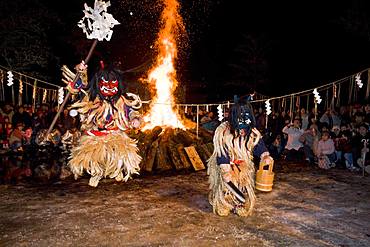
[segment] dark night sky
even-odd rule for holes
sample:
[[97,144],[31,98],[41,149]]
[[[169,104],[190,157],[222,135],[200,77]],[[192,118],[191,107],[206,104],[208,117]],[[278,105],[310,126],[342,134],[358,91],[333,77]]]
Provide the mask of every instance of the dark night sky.
[[[370,28],[368,27],[370,18],[370,3],[366,1],[346,1],[342,3],[335,1],[241,1],[219,0],[183,0],[181,9],[188,35],[181,45],[182,49],[177,66],[179,81],[187,86],[187,90],[194,96],[188,101],[199,102],[209,102],[226,99],[235,93],[241,93],[248,91],[246,84],[253,85],[253,80],[257,80],[256,89],[261,93],[275,96],[309,88],[336,80],[357,72],[370,66]],[[123,69],[129,69],[150,60],[154,55],[150,47],[154,42],[158,28],[158,23],[161,7],[157,0],[129,0],[125,1],[111,0],[112,5],[108,10],[122,24],[115,27],[111,42],[98,43],[97,56],[102,55],[105,59],[122,60]],[[52,34],[53,50],[58,58],[57,65],[66,63],[70,65],[77,63],[80,58],[73,50],[73,45],[65,42],[65,37],[73,37],[77,43],[85,37],[76,24],[82,16],[83,1],[79,0],[58,1],[34,0],[25,1],[38,1],[50,8],[50,13],[59,17],[62,23]],[[250,39],[259,50],[256,54],[249,52],[243,55],[238,50],[248,51],[250,46]],[[247,75],[238,73],[231,67],[232,63],[249,70]],[[254,66],[244,62],[254,55],[259,62]],[[237,80],[245,84],[235,88],[232,83]],[[88,0],[87,2],[91,7],[94,1]],[[254,77],[249,74],[256,68]],[[258,68],[260,62],[264,65]]]

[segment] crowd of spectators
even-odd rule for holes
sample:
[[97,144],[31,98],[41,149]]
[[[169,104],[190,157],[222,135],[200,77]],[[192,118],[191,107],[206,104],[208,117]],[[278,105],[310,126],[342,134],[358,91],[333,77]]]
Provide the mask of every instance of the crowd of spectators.
[[[345,167],[350,170],[357,171],[364,165],[368,165],[370,160],[369,149],[365,148],[365,142],[369,142],[370,105],[353,104],[346,106],[342,106],[338,109],[329,108],[322,112],[319,109],[316,115],[314,109],[308,111],[304,108],[299,108],[293,113],[282,111],[274,111],[266,119],[266,112],[261,108],[254,108],[254,113],[256,121],[256,126],[264,136],[264,140],[268,148],[270,153],[275,160],[283,160],[297,162],[306,162],[312,165],[317,165],[322,168],[327,169],[337,166]],[[213,133],[220,122],[217,119],[215,112],[202,110],[199,110],[198,120],[201,127]],[[187,118],[196,121],[196,112],[189,110],[186,114]],[[227,111],[224,111],[225,117],[227,117]]]
[[[369,139],[370,105],[352,104],[354,105],[343,106],[338,109],[327,109],[323,112],[318,111],[316,115],[313,110],[308,112],[303,108],[291,113],[283,111],[272,112],[266,119],[266,113],[260,108],[254,110],[256,121],[256,126],[264,136],[264,140],[273,158],[277,160],[282,159],[297,162],[307,161],[308,164],[316,164],[322,168],[328,169],[335,166],[341,166],[353,170],[357,170],[370,160],[368,149],[363,148],[365,144]],[[22,151],[25,146],[35,144],[39,132],[48,128],[57,112],[57,106],[51,108],[48,104],[38,105],[33,109],[30,105],[14,106],[10,104],[3,104],[0,108],[0,149],[4,151]],[[78,117],[71,117],[66,108],[58,119],[55,127],[62,135],[68,131],[79,129]],[[216,113],[211,111],[199,110],[198,120],[200,127],[212,133],[220,123]],[[197,113],[189,110],[184,115],[191,120],[197,122]],[[223,117],[228,118],[226,110]]]
[[[13,106],[10,104],[3,104],[0,108],[0,149],[4,152],[10,151],[21,152],[26,146],[35,144],[37,135],[41,130],[45,130],[49,127],[57,112],[58,108],[57,106],[50,108],[48,104],[36,105],[34,110],[30,105]],[[69,111],[65,109],[56,122],[55,128],[62,135],[68,130],[79,128],[79,123],[78,118],[74,118],[69,115]]]
[[310,164],[317,164],[320,168],[328,169],[332,167],[339,166],[352,170],[357,171],[363,166],[369,164],[369,149],[365,146],[369,139],[370,105],[352,104],[354,105],[343,106],[338,109],[334,109],[330,108],[323,112],[319,112],[315,117],[314,110],[307,114],[305,109],[301,109],[292,114],[286,113],[273,112],[268,118],[267,127],[261,125],[257,126],[265,135],[265,141],[271,153],[275,159],[284,159],[290,161],[306,161]]

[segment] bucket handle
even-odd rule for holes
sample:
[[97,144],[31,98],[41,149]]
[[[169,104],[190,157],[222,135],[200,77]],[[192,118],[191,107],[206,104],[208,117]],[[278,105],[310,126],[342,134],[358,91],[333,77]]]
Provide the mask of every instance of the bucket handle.
[[272,172],[274,163],[273,159],[271,163],[272,164],[266,164],[261,162],[259,166],[259,170],[265,170],[263,169],[265,166],[269,166],[269,167],[268,171],[271,172]]

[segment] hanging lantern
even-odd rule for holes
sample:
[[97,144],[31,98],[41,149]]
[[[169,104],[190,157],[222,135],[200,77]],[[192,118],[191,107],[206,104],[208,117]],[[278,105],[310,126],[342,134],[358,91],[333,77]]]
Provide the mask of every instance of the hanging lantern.
[[319,93],[316,88],[313,90],[313,93],[315,98],[315,102],[319,104],[320,104],[322,100],[319,94]]
[[7,74],[7,79],[8,81],[7,86],[12,86],[14,84],[13,81],[13,73],[10,71],[8,71]]
[[266,114],[269,115],[273,112],[271,110],[270,100],[266,100],[265,103],[266,110]]
[[217,109],[218,111],[218,120],[221,121],[222,121],[223,117],[224,119],[222,105],[220,105],[222,104],[218,105]]
[[361,75],[359,72],[355,77],[355,79],[356,83],[359,88],[362,88],[363,84],[361,78],[360,80]]
[[58,103],[59,105],[63,103],[64,99],[64,90],[61,86],[58,91]]

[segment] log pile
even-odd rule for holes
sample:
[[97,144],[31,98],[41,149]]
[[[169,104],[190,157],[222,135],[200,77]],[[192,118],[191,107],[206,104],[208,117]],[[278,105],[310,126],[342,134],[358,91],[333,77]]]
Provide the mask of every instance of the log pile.
[[140,131],[136,133],[129,133],[130,137],[138,140],[139,155],[143,158],[140,164],[141,173],[152,173],[173,170],[179,171],[185,169],[193,170],[194,169],[190,160],[184,148],[190,146],[194,146],[204,165],[206,164],[213,151],[212,134],[200,128],[197,137],[195,129],[186,130],[169,128],[158,127],[142,132]]

